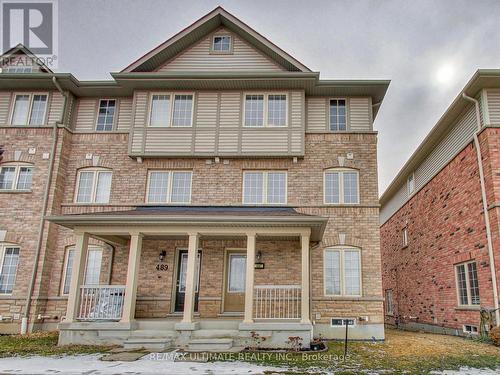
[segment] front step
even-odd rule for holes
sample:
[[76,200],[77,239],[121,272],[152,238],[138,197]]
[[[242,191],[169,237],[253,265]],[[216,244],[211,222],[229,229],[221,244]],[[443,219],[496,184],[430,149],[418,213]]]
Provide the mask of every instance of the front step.
[[168,349],[172,346],[172,339],[168,338],[147,338],[135,337],[131,337],[123,342],[124,349],[142,349],[158,351],[162,351]]
[[175,336],[175,332],[174,331],[162,330],[150,330],[143,329],[139,330],[135,330],[131,332],[129,338],[153,338],[151,339],[162,338],[167,339],[171,338]]
[[188,346],[188,351],[226,351],[231,349],[233,345],[233,338],[203,338],[201,339],[193,339],[189,341]]

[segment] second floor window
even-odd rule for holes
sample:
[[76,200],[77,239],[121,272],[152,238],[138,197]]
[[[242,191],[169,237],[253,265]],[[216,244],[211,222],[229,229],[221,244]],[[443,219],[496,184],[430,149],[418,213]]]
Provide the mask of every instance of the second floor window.
[[19,164],[10,164],[0,167],[0,190],[9,190],[30,191],[32,186],[33,171],[33,167],[29,165]]
[[0,294],[10,294],[12,293],[15,282],[19,259],[19,254],[20,250],[18,246],[4,245],[0,244]]
[[284,171],[245,171],[243,175],[243,204],[276,204],[278,205],[287,203],[287,173]]
[[244,113],[244,127],[283,127],[287,126],[287,94],[245,94]]
[[476,262],[472,261],[472,262],[463,263],[455,266],[456,278],[457,285],[458,299],[459,305],[466,306],[479,306],[480,304],[479,288],[477,270]]
[[150,171],[148,178],[148,184],[147,203],[190,203],[191,199],[192,171]]
[[14,103],[11,118],[11,125],[43,125],[45,121],[46,110],[48,97],[48,94],[17,94],[14,99]]
[[[191,127],[193,120],[193,110],[194,98],[193,94],[154,94],[151,98],[151,103],[149,125],[153,127]],[[173,109],[172,111],[171,98],[174,97]]]
[[324,172],[324,202],[327,204],[359,204],[359,192],[358,171],[351,169],[331,169]]
[[330,131],[346,131],[346,103],[345,99],[331,99],[330,102]]
[[88,168],[90,169],[83,169],[79,171],[77,179],[77,186],[75,200],[76,203],[108,203],[110,198],[111,185],[112,179],[112,172],[109,170]]
[[96,131],[112,131],[113,127],[115,114],[116,100],[112,99],[104,99],[99,101],[99,108],[96,126]]

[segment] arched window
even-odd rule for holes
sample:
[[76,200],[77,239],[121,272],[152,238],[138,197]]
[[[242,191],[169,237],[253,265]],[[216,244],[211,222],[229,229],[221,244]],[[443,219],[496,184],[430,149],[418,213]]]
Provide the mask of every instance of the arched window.
[[325,170],[324,175],[324,204],[359,204],[359,173],[357,170],[348,168],[334,168]]
[[[100,278],[103,254],[103,249],[98,246],[89,246],[87,253],[86,268],[85,267],[84,285],[100,285]],[[61,287],[61,294],[65,295],[69,294],[72,274],[74,254],[74,247],[71,246],[66,249]]]
[[346,246],[337,246],[324,249],[324,294],[327,296],[361,296],[361,251],[357,248]]
[[12,293],[15,282],[19,259],[20,250],[19,246],[13,244],[5,243],[0,243],[0,294],[10,294]]
[[112,171],[104,168],[83,168],[78,173],[75,194],[75,203],[108,203],[110,198],[112,175]]
[[6,163],[1,165],[0,166],[0,191],[31,191],[32,185],[33,172],[34,168],[33,165],[26,163]]

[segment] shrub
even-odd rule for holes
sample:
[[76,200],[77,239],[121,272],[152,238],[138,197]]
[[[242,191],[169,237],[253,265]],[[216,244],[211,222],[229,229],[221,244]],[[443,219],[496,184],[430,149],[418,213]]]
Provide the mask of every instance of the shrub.
[[499,346],[500,346],[500,326],[498,326],[496,327],[491,329],[489,335],[490,338],[494,345]]

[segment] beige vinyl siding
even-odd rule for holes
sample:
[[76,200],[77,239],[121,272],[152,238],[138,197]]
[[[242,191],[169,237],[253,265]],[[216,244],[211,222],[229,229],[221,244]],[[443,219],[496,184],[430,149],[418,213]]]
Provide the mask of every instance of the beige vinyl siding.
[[169,153],[191,153],[192,139],[193,134],[191,130],[175,129],[167,128],[169,129],[148,129],[145,138],[145,152],[155,154],[167,151]]
[[229,33],[233,39],[233,53],[229,54],[218,54],[210,53],[210,49],[212,41],[212,33],[165,64],[158,69],[159,72],[192,71],[285,71],[285,69],[235,34],[223,29],[219,29],[216,34],[225,33]]
[[220,112],[220,127],[223,128],[229,127],[230,128],[239,127],[242,121],[240,116],[242,109],[242,93],[238,92],[228,92],[226,93],[221,93]]
[[[478,129],[475,118],[475,108],[471,104],[458,118],[449,131],[432,150],[418,167],[414,170],[415,180],[415,193],[424,186],[444,167],[467,145],[472,141],[474,132]],[[386,221],[406,203],[408,196],[406,183],[404,183],[399,190],[381,209],[380,219],[381,225]]]
[[306,105],[307,107],[306,111],[307,115],[306,126],[306,131],[315,132],[323,132],[328,129],[327,106],[326,98],[320,97],[308,97],[306,101]]
[[47,123],[48,125],[52,125],[56,122],[62,122],[63,111],[64,103],[64,97],[60,92],[56,91],[51,93],[49,103],[51,104],[47,108],[48,112]]
[[130,130],[132,122],[133,102],[132,98],[121,98],[118,102],[118,110],[116,122],[116,131],[124,132],[128,132]]
[[355,97],[351,97],[348,104],[349,108],[349,123],[351,131],[364,131],[372,129],[371,118],[371,98],[367,97],[359,98]]
[[242,141],[241,148],[243,153],[253,153],[257,154],[262,153],[281,153],[283,154],[288,152],[288,138],[283,135],[283,130],[274,130],[266,129],[262,130],[248,129],[242,129]]
[[500,90],[487,90],[487,106],[489,117],[489,124],[495,126],[500,126]]
[[217,115],[218,97],[218,93],[214,92],[200,92],[197,96],[196,124],[197,128],[215,128],[217,124]]
[[0,126],[3,126],[8,125],[9,121],[10,109],[10,104],[12,96],[12,92],[6,91],[1,91],[0,94]]
[[95,119],[97,103],[97,99],[93,98],[82,98],[77,100],[75,126],[75,131],[80,132],[91,132],[95,130]]

